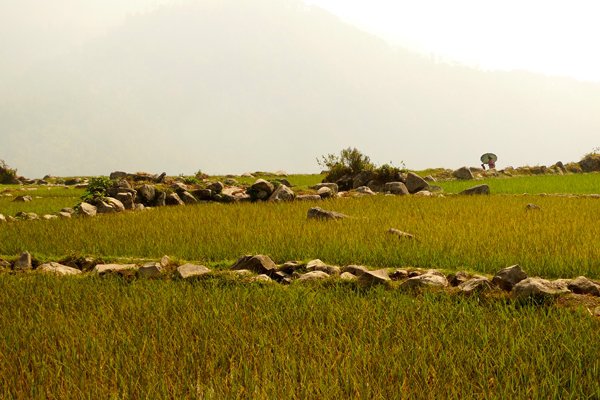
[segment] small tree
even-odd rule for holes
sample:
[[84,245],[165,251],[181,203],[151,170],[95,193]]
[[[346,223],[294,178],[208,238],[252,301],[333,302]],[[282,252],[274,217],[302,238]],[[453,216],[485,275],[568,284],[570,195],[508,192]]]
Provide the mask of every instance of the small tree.
[[113,181],[112,181],[107,177],[95,177],[91,178],[89,182],[85,192],[82,196],[81,199],[86,202],[93,201],[97,199],[102,199],[107,196],[108,189],[112,186]]
[[355,148],[348,148],[341,151],[339,155],[331,154],[321,157],[321,159],[316,158],[318,163],[322,168],[326,168],[328,172],[327,175],[326,180],[331,181],[335,181],[346,175],[354,175],[364,171],[372,171],[375,169],[375,165],[371,162],[369,157]]

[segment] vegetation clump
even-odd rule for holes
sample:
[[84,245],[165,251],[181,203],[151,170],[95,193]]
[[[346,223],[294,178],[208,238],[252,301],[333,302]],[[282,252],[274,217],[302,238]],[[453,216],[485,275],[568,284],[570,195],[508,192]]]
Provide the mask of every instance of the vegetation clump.
[[17,177],[17,170],[9,167],[4,160],[0,160],[0,184],[16,184],[20,183]]
[[87,202],[105,198],[109,189],[112,185],[113,181],[107,177],[101,177],[97,177],[91,178],[85,192],[81,197],[82,201]]

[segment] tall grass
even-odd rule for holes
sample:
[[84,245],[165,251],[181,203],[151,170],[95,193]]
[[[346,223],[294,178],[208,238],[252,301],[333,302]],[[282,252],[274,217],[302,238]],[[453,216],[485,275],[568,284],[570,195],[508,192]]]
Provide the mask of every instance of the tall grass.
[[[454,270],[461,269],[489,273],[518,262],[528,273],[548,277],[571,277],[582,275],[594,278],[600,277],[600,224],[595,223],[600,215],[600,200],[585,198],[562,198],[531,196],[507,196],[430,198],[377,196],[357,199],[341,199],[319,203],[300,202],[281,204],[265,203],[230,205],[208,204],[180,207],[166,207],[143,212],[101,216],[91,219],[40,221],[6,224],[0,227],[0,254],[11,257],[27,249],[39,258],[56,258],[72,253],[112,258],[123,257],[158,258],[165,254],[186,260],[227,264],[243,254],[266,253],[278,262],[315,258],[341,265],[359,263],[376,267],[403,267],[408,266]],[[345,213],[353,217],[342,221],[313,221],[306,218],[307,209],[315,205]],[[385,232],[392,227],[414,234],[418,240],[401,240]],[[532,201],[542,209],[527,212],[525,205]]]
[[596,344],[600,322],[563,309],[533,307],[434,294],[415,297],[396,291],[376,290],[361,292],[347,286],[318,287],[229,285],[214,281],[186,282],[142,281],[127,283],[117,279],[65,278],[26,275],[0,275],[0,377],[0,397],[10,399],[201,399],[250,398],[254,399],[429,398],[598,398],[600,394],[600,348]]

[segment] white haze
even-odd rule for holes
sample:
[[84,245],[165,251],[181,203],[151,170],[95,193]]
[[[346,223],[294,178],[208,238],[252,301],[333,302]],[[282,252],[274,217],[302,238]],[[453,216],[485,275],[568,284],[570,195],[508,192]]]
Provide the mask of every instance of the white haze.
[[389,162],[411,168],[475,166],[480,153],[494,151],[500,156],[499,166],[537,164],[576,160],[597,146],[600,123],[600,85],[521,72],[489,72],[432,61],[429,57],[391,46],[380,39],[343,22],[327,12],[292,0],[209,0],[160,6],[161,1],[0,1],[0,59],[8,61],[0,64],[0,156],[25,176],[107,174],[113,170],[161,172],[190,174],[200,169],[209,173],[238,173],[257,170],[319,171],[315,158],[350,146],[359,148],[379,164]]

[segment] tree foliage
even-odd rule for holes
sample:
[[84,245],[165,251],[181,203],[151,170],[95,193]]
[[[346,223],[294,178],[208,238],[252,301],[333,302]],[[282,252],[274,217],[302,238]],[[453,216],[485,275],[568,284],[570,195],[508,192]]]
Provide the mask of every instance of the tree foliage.
[[17,171],[16,169],[12,169],[8,166],[4,160],[0,160],[0,184],[14,184],[18,183],[17,176]]

